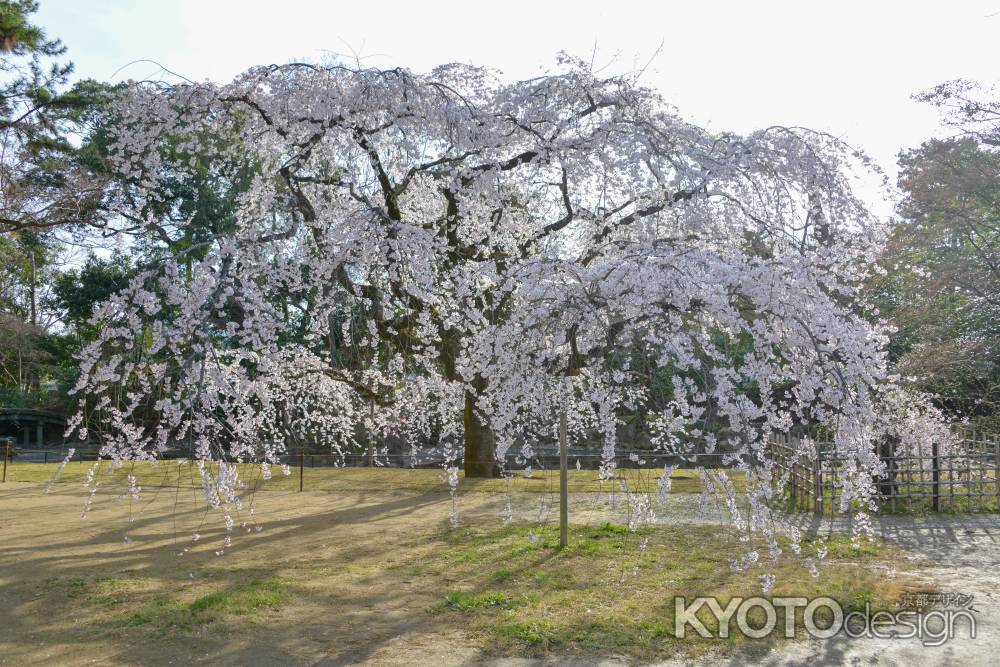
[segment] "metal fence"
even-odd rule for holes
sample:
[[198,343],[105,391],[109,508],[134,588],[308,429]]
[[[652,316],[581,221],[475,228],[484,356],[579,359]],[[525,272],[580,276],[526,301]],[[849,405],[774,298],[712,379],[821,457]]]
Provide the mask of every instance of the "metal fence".
[[[422,480],[436,480],[447,464],[462,467],[461,459],[448,461],[442,449],[429,448],[408,452],[375,452],[365,451],[334,453],[303,449],[293,450],[281,456],[272,473],[280,488],[306,490],[328,490],[352,484],[364,483],[367,477],[350,476],[350,471],[365,468],[372,470],[423,470],[425,474],[418,475],[418,479],[401,482],[409,487],[420,486]],[[704,468],[724,468],[732,466],[724,453],[718,453],[681,456],[637,450],[620,451],[613,461],[618,471],[631,471],[627,478],[630,487],[638,483],[647,491],[655,491],[658,478],[666,465],[682,469]],[[46,450],[8,447],[0,439],[0,453],[4,466],[3,481],[45,481],[53,477],[58,464],[64,460],[68,451],[65,447]],[[161,480],[149,469],[144,470],[143,483],[148,486],[196,485],[200,483],[193,460],[178,453],[166,455],[160,459]],[[545,477],[559,470],[559,456],[557,451],[539,447],[531,458],[510,454],[504,462],[503,470],[517,479],[527,476],[533,471]],[[569,448],[568,465],[571,470],[594,471],[593,479],[604,460],[601,454],[589,448]],[[74,464],[95,462],[99,456],[96,451],[85,449],[75,452],[71,460]],[[59,481],[78,481],[87,468],[72,466],[58,476]],[[120,484],[125,473],[104,480]],[[181,468],[164,464],[185,461],[189,464]],[[380,478],[371,478],[373,484],[384,485],[387,481]],[[278,466],[287,466],[288,470],[278,470]]]
[[[943,447],[933,444],[922,451],[910,452],[886,440],[878,445],[878,454],[885,465],[886,475],[874,481],[878,487],[880,508],[889,512],[989,512],[1000,511],[1000,436],[969,431],[960,433],[952,446]],[[838,512],[842,495],[843,459],[837,456],[830,440],[812,436],[804,452],[801,437],[793,435],[773,435],[767,443],[769,454],[781,476],[786,476],[785,498],[791,507],[820,514]],[[412,453],[378,452],[321,453],[304,449],[287,453],[280,461],[291,469],[283,488],[321,489],[333,483],[330,473],[322,474],[319,469],[370,467],[375,468],[441,469],[445,463],[444,452],[432,449]],[[655,489],[655,479],[666,464],[683,468],[727,468],[731,465],[724,453],[702,454],[695,457],[681,457],[639,450],[621,452],[614,459],[619,470],[633,469],[642,474],[630,481],[642,480],[641,486]],[[55,450],[27,450],[14,448],[0,439],[4,480],[12,479],[11,464],[23,471],[20,475],[14,472],[13,479],[27,479],[26,471],[38,464],[61,462],[66,453]],[[559,465],[557,452],[542,449],[529,459],[512,456],[505,461],[504,470],[516,474],[530,468],[540,472],[557,470]],[[569,451],[569,467],[583,470],[596,470],[602,462],[602,456],[589,448]],[[78,452],[73,461],[95,461],[96,452]]]
[[[422,450],[418,453],[380,453],[373,455],[367,452],[354,452],[332,453],[295,449],[280,456],[278,463],[296,467],[313,468],[372,467],[395,468],[440,468],[447,463],[443,453],[437,450]],[[662,469],[666,465],[682,468],[727,468],[732,466],[725,453],[678,455],[644,451],[639,453],[619,453],[614,457],[616,468]],[[6,451],[10,460],[20,463],[60,463],[65,457],[69,448],[41,450],[13,447],[4,449],[4,441],[0,438],[0,456]],[[511,455],[505,460],[504,468],[513,471],[529,469],[556,469],[559,464],[559,453],[543,450],[528,458]],[[568,454],[570,466],[588,470],[598,470],[604,456],[591,450],[571,448]],[[94,451],[76,451],[71,460],[75,462],[96,461],[98,454]],[[161,456],[161,460],[171,460],[190,457],[177,454]],[[460,457],[454,464],[461,467]]]
[[[915,452],[903,449],[890,439],[877,443],[877,452],[885,467],[885,474],[876,480],[880,510],[888,512],[994,512],[1000,510],[1000,436],[972,431],[960,431],[953,446],[945,447],[936,442]],[[844,459],[835,454],[832,442],[821,438],[810,438],[809,456],[803,455],[802,438],[792,435],[773,435],[768,443],[771,458],[782,475],[788,475],[784,494],[791,506],[821,514],[838,512],[842,495],[842,470]]]

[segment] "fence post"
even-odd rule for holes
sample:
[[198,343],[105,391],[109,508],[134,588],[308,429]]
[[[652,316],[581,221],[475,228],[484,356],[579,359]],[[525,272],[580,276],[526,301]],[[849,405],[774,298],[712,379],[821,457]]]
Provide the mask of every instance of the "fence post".
[[880,461],[885,464],[885,478],[877,483],[883,503],[888,499],[892,512],[896,511],[896,499],[898,483],[897,475],[898,467],[898,437],[887,435],[881,438],[878,445]]
[[304,447],[300,449],[300,477],[299,492],[303,492],[304,480]]
[[788,474],[788,483],[790,486],[790,495],[793,508],[798,508],[798,501],[794,465],[794,461],[788,454],[790,447],[790,440],[787,434],[780,435],[780,448],[781,464],[783,468]]
[[940,493],[940,464],[939,447],[937,442],[933,441],[931,446],[932,452],[932,510],[935,512],[941,512]]
[[9,456],[10,444],[10,440],[4,440],[3,453],[3,465],[2,482],[6,483],[7,465],[7,461]]
[[995,475],[995,480],[997,487],[997,493],[998,509],[1000,509],[1000,436],[993,436],[999,438],[994,443],[994,453]]

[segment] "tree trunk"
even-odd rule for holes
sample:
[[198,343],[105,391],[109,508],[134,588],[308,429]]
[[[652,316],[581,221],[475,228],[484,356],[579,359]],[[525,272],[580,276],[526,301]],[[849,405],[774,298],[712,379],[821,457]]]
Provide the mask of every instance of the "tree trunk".
[[489,427],[483,423],[475,408],[475,395],[466,390],[464,401],[464,470],[466,478],[480,478],[499,477],[500,472],[494,456],[494,439],[493,434]]
[[29,288],[30,310],[30,322],[32,326],[37,326],[37,288],[36,267],[34,250],[30,249],[30,273]]

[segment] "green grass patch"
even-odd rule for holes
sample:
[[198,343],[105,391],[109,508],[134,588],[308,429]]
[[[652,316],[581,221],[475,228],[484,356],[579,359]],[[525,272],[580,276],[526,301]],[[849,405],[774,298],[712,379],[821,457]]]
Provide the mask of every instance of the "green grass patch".
[[505,593],[493,592],[487,592],[475,594],[471,594],[460,591],[453,591],[446,594],[444,598],[443,606],[447,608],[465,611],[475,609],[490,608],[509,609],[515,605]]
[[[750,571],[734,572],[729,563],[753,547],[760,549],[762,561],[767,560],[764,545],[741,542],[724,529],[701,526],[656,526],[634,534],[619,524],[571,526],[569,547],[559,550],[556,526],[514,525],[503,527],[468,527],[440,532],[435,547],[419,560],[428,578],[449,577],[463,581],[463,589],[450,591],[436,608],[444,623],[467,629],[489,653],[515,656],[614,654],[647,660],[668,655],[695,655],[720,644],[760,646],[760,640],[744,640],[734,628],[729,639],[703,639],[690,632],[684,640],[674,636],[674,597],[717,596],[723,605],[731,598],[761,595],[759,576],[768,572],[776,575],[775,596],[833,596],[846,610],[863,609],[866,603],[876,610],[893,608],[908,587],[902,582],[883,577],[884,567],[899,557],[898,550],[885,544],[863,542],[855,549],[848,538],[834,537],[822,542],[828,553],[816,579],[793,555]],[[711,630],[714,620],[706,615],[703,620]],[[779,626],[772,641],[778,641],[783,628]],[[807,540],[804,546],[807,555],[814,546]]]
[[239,617],[252,616],[261,612],[277,610],[292,597],[291,587],[279,578],[270,577],[262,579],[255,579],[207,594],[192,600],[185,600],[177,596],[161,593],[150,596],[137,608],[117,615],[108,622],[112,627],[129,628],[141,627],[160,635],[178,631],[184,632],[233,620]]
[[143,577],[133,576],[127,572],[121,576],[78,576],[47,579],[45,585],[49,593],[64,596],[71,599],[80,599],[105,605],[118,605],[132,599],[146,591],[152,590],[158,585],[153,580]]
[[265,579],[254,580],[246,584],[208,594],[195,600],[188,605],[192,612],[210,612],[222,614],[241,615],[264,608],[277,608],[287,601],[290,596],[290,592],[287,586],[278,578],[273,577]]

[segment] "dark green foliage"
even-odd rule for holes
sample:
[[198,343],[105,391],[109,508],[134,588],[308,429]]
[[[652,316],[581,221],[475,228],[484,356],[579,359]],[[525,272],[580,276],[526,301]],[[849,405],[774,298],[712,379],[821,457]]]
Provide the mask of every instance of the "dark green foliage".
[[79,334],[89,330],[87,321],[93,313],[95,307],[128,285],[129,281],[134,274],[134,268],[129,257],[120,253],[116,253],[107,259],[102,259],[94,255],[90,255],[81,270],[72,269],[58,274],[55,278],[53,288],[54,298],[59,308],[64,314],[65,321],[72,324]]
[[901,155],[899,184],[905,196],[899,210],[900,217],[882,261],[887,274],[869,287],[870,298],[898,329],[890,341],[891,358],[899,371],[915,386],[938,395],[942,406],[960,415],[987,421],[1000,414],[1000,154],[971,137],[929,141]]

